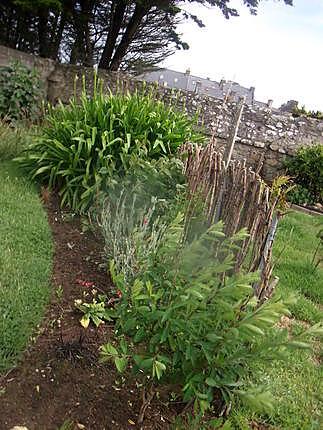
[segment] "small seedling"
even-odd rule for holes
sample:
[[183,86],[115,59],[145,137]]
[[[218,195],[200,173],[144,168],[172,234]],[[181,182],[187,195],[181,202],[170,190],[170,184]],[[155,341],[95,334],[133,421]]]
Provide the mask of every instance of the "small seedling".
[[64,291],[62,285],[59,285],[56,289],[55,291],[56,297],[58,301],[61,301],[63,296]]
[[88,327],[91,320],[95,325],[97,327],[106,321],[111,321],[111,311],[105,308],[105,302],[103,301],[97,302],[94,298],[92,303],[84,303],[79,299],[74,302],[77,309],[84,313],[84,314],[80,321],[81,325],[85,328]]

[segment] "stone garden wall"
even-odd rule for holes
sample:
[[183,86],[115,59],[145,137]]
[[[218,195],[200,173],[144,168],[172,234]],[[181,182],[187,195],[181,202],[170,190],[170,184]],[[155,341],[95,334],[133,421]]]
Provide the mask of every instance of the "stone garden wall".
[[13,61],[19,61],[31,68],[36,68],[38,71],[43,82],[46,92],[47,90],[47,80],[49,76],[53,73],[56,67],[56,64],[53,60],[39,57],[32,55],[16,50],[0,45],[0,67],[9,65]]
[[[287,156],[291,156],[299,147],[319,143],[323,144],[323,121],[303,117],[295,118],[288,114],[278,113],[269,107],[257,107],[245,106],[238,132],[238,136],[234,152],[234,158],[245,159],[250,166],[257,168],[260,162],[264,162],[260,173],[265,179],[270,180],[282,171],[282,161]],[[48,100],[54,103],[60,100],[67,102],[74,93],[80,94],[82,86],[82,76],[85,76],[88,91],[90,95],[93,88],[93,70],[89,68],[58,64],[50,60],[37,57],[4,47],[0,45],[0,66],[9,64],[13,59],[19,60],[27,65],[38,69],[45,85]],[[188,92],[176,93],[168,88],[158,87],[159,96],[169,103],[176,104],[179,109],[186,109],[188,113],[193,114],[200,111],[200,117],[208,133],[217,139],[219,146],[225,145],[230,133],[236,109],[236,103],[225,103],[221,100]],[[99,70],[98,75],[104,82],[104,89],[114,91],[118,89],[133,91],[144,86],[149,89],[149,85],[127,75]],[[79,77],[75,81],[75,76]]]

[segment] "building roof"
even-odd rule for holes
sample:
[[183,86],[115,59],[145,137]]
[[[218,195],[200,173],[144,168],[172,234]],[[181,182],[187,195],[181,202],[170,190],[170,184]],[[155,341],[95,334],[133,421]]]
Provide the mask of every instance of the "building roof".
[[227,98],[231,101],[238,101],[240,97],[246,96],[246,103],[251,106],[256,104],[258,105],[269,106],[265,103],[254,101],[254,93],[255,89],[254,87],[246,88],[235,82],[222,80],[220,82],[214,81],[208,78],[203,78],[191,75],[189,69],[185,73],[167,69],[161,69],[148,72],[140,76],[140,78],[149,82],[155,82],[166,87],[175,88],[210,96],[219,99],[223,99]]

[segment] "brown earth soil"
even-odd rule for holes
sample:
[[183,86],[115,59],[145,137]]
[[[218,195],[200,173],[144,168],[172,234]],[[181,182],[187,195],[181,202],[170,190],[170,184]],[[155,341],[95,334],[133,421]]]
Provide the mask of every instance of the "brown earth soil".
[[[117,373],[112,365],[98,364],[98,347],[113,336],[113,326],[102,325],[97,329],[90,327],[84,330],[79,323],[81,315],[75,311],[74,300],[82,297],[91,301],[93,288],[104,292],[110,297],[116,297],[116,292],[100,260],[102,242],[90,232],[83,233],[78,219],[71,217],[59,209],[57,198],[51,197],[46,205],[54,243],[54,257],[52,283],[53,287],[52,300],[38,333],[16,368],[0,378],[0,430],[9,430],[15,426],[25,426],[30,430],[57,430],[69,419],[73,424],[69,429],[103,430],[108,429],[168,429],[174,412],[162,401],[154,401],[147,410],[144,424],[141,428],[137,423],[141,402],[141,391],[130,377],[126,381]],[[81,281],[94,282],[94,287],[83,286]]]

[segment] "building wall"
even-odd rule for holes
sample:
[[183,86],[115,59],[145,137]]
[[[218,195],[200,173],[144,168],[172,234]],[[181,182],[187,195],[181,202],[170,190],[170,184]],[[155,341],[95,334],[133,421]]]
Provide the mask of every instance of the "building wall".
[[[266,106],[251,107],[245,106],[238,132],[238,136],[233,156],[239,159],[246,159],[248,165],[256,169],[261,161],[263,165],[260,172],[265,179],[270,180],[282,171],[282,162],[286,156],[292,156],[299,147],[312,145],[316,143],[323,144],[323,121],[305,117],[294,118],[289,114],[278,114],[271,111],[270,107]],[[6,65],[13,60],[20,60],[25,64],[38,69],[45,84],[47,97],[50,102],[55,103],[60,99],[64,104],[75,94],[80,95],[82,87],[82,76],[85,76],[87,90],[90,95],[93,90],[93,70],[89,68],[58,64],[48,59],[44,59],[0,46],[0,65]],[[176,105],[179,110],[186,110],[191,116],[199,112],[200,120],[209,135],[216,138],[219,146],[224,146],[229,136],[237,107],[236,102],[227,102],[211,97],[190,92],[179,92],[160,86],[155,88],[164,101]],[[151,88],[150,84],[120,73],[115,73],[99,70],[98,75],[103,81],[104,90],[116,91],[117,88],[123,91],[132,91],[143,88]]]

